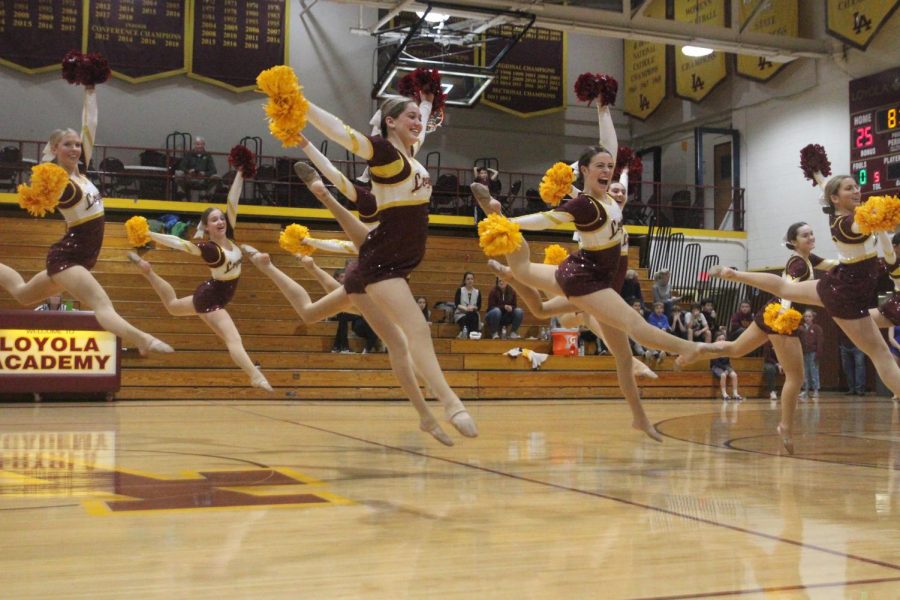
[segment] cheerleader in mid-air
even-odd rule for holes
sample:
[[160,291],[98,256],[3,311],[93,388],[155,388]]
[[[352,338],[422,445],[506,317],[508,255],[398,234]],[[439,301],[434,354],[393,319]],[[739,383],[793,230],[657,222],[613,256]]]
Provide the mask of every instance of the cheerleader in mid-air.
[[249,377],[251,385],[269,392],[274,390],[261,371],[256,367],[244,348],[240,334],[226,307],[234,296],[241,272],[242,255],[241,248],[233,239],[237,220],[238,204],[243,187],[244,173],[251,177],[256,158],[245,147],[239,146],[233,149],[229,158],[237,171],[228,193],[226,212],[222,212],[219,208],[209,207],[202,213],[196,236],[208,238],[196,243],[171,235],[145,231],[146,221],[140,216],[126,223],[126,228],[139,230],[130,234],[132,244],[141,245],[149,238],[161,245],[202,258],[210,269],[210,278],[199,285],[191,295],[179,298],[171,285],[154,271],[150,263],[131,251],[127,257],[134,262],[157,294],[168,312],[174,316],[197,315],[225,344],[232,359]]
[[103,242],[105,226],[103,201],[99,191],[89,179],[80,173],[79,162],[83,154],[86,164],[90,163],[97,124],[97,106],[94,85],[85,84],[82,133],[67,128],[54,131],[44,147],[41,164],[33,168],[31,184],[19,187],[19,203],[34,216],[41,216],[58,208],[66,221],[66,234],[51,247],[46,260],[46,268],[26,282],[17,271],[0,263],[0,285],[22,305],[31,305],[64,291],[68,292],[86,309],[92,310],[101,326],[136,347],[143,356],[151,352],[172,353],[171,346],[136,328],[125,320],[116,312],[108,295],[90,272],[97,262]]

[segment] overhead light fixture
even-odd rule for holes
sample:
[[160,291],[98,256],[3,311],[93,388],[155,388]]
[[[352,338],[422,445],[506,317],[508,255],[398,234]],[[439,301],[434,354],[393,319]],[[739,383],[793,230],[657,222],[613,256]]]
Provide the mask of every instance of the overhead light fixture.
[[416,11],[416,15],[420,18],[424,17],[426,22],[433,23],[442,23],[449,19],[451,15],[430,11],[426,13],[422,11]]
[[713,49],[705,47],[688,45],[682,47],[681,50],[684,55],[691,57],[700,57],[707,56],[713,53]]

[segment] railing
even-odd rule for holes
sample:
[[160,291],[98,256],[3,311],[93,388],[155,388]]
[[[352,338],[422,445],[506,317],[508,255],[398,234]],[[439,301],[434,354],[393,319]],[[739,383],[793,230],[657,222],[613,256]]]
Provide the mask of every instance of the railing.
[[[743,189],[669,184],[636,181],[631,183],[630,200],[624,211],[625,224],[694,228],[740,230],[743,226]],[[190,199],[175,172],[183,152],[179,149],[153,149],[123,146],[96,146],[88,174],[105,195],[151,199],[178,200]],[[256,178],[245,183],[244,202],[289,207],[320,207],[319,203],[293,172],[292,165],[298,158],[261,155],[258,159],[258,172]],[[425,156],[425,165],[431,174],[433,187],[431,211],[438,214],[473,215],[475,206],[469,188],[474,176],[471,168],[447,167],[440,164],[440,153],[432,152]],[[538,189],[543,174],[501,171],[491,190],[503,205],[506,213],[514,216],[547,210],[547,206],[539,198]],[[11,147],[14,160],[3,161],[0,149],[0,189],[15,190],[15,186],[25,180],[30,167],[39,161],[44,142],[0,139],[0,148]],[[207,179],[208,184],[200,200],[222,201],[227,193],[227,153],[212,153],[221,175]],[[344,160],[331,160],[351,181],[364,172],[366,165],[345,153]]]

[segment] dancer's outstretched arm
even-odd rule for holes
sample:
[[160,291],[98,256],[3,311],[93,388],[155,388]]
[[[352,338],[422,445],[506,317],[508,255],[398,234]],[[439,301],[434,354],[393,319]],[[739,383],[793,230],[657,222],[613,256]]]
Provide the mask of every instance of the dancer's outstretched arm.
[[301,244],[327,252],[337,254],[357,256],[358,252],[356,245],[351,242],[346,240],[330,239],[320,239],[309,237],[302,239]]
[[300,146],[302,150],[312,163],[325,178],[329,181],[347,198],[353,203],[357,203],[357,193],[354,184],[341,172],[336,168],[330,160],[326,157],[312,144],[305,137],[301,137]]
[[374,152],[373,146],[368,138],[356,130],[344,124],[340,119],[309,101],[307,116],[309,123],[330,139],[355,155],[367,161],[373,158]]
[[226,204],[226,218],[233,232],[236,228],[239,201],[243,188],[243,177],[242,170],[238,169],[228,192]]
[[95,139],[98,123],[98,108],[95,87],[91,85],[84,88],[84,94],[82,118],[82,129],[81,133],[82,141],[82,152],[84,159],[84,164],[89,168],[95,143]]

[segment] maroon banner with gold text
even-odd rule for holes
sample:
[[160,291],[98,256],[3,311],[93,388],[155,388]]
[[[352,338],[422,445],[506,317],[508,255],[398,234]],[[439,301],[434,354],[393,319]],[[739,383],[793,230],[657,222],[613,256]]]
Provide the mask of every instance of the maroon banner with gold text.
[[82,50],[83,0],[0,0],[0,63],[23,72],[32,73],[60,68],[62,58],[70,49]]
[[133,83],[185,73],[186,0],[89,0],[88,31],[87,47],[89,52],[99,52],[106,57],[115,76]]
[[195,0],[191,30],[191,55],[189,76],[237,92],[256,90],[256,77],[262,70],[287,62],[287,0]]

